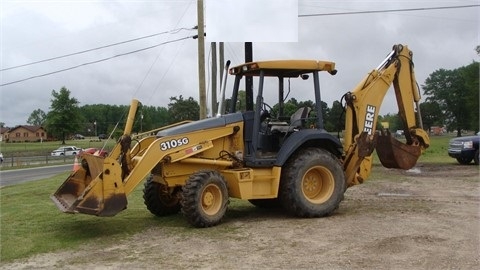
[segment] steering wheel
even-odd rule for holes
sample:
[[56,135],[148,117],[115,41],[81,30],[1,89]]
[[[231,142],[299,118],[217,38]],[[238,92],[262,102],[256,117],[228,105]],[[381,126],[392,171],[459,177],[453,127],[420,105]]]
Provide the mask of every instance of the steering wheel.
[[261,121],[262,122],[267,118],[274,118],[273,115],[273,108],[269,105],[267,103],[263,102],[262,104]]

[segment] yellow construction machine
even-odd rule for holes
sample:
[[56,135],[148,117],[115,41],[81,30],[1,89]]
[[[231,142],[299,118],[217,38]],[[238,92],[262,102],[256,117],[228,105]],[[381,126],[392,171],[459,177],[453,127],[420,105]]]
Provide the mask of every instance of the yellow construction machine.
[[[229,198],[244,199],[259,207],[279,206],[297,217],[319,217],[329,215],[338,208],[347,187],[361,183],[369,176],[372,166],[372,152],[376,149],[382,165],[392,168],[410,169],[415,165],[423,150],[429,146],[429,139],[420,122],[419,100],[420,96],[413,70],[412,53],[405,45],[396,45],[384,61],[372,71],[350,92],[343,95],[346,113],[345,126],[343,141],[325,130],[322,115],[319,76],[322,71],[336,75],[335,62],[311,60],[291,60],[250,62],[229,69],[229,74],[236,78],[227,110],[221,101],[218,116],[197,121],[186,121],[147,132],[142,136],[131,135],[138,104],[137,100],[132,101],[123,134],[108,157],[100,157],[85,153],[81,155],[82,167],[71,174],[51,197],[60,210],[67,213],[82,213],[100,216],[113,216],[127,208],[127,196],[144,180],[144,201],[149,211],[158,217],[182,212],[190,224],[196,227],[209,227],[219,223],[226,211]],[[378,114],[385,95],[393,83],[400,116],[404,125],[405,142],[398,141],[387,131],[377,129]],[[303,107],[288,117],[284,117],[285,81],[290,85],[291,80],[299,81],[304,85],[313,83],[313,108]],[[255,103],[251,100],[246,100],[255,108],[242,111],[237,109],[241,79],[251,76],[258,84]],[[264,102],[264,95],[278,94],[278,108],[274,110]],[[304,86],[300,91],[307,93]]]

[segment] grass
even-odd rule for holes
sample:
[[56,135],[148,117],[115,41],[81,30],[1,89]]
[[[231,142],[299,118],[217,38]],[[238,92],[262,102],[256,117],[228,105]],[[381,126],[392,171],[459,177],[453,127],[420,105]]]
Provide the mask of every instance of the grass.
[[[142,184],[128,197],[128,209],[111,218],[101,218],[82,214],[72,215],[61,213],[56,207],[49,197],[67,177],[67,172],[52,178],[0,188],[0,244],[1,248],[0,257],[1,261],[10,261],[15,259],[24,258],[37,254],[77,248],[81,245],[94,246],[98,248],[103,245],[108,245],[126,237],[152,228],[167,227],[166,233],[187,237],[196,237],[203,235],[229,236],[234,228],[228,226],[212,229],[193,229],[180,214],[168,217],[160,218],[153,216],[146,208],[143,203]],[[431,145],[420,158],[419,162],[434,163],[451,163],[455,160],[447,156],[446,151],[450,137],[439,136],[431,138]],[[233,217],[247,215],[256,209],[247,202],[239,200],[231,200],[227,214]],[[375,171],[371,177],[383,179],[390,176],[385,174],[380,176]]]
[[[70,215],[62,213],[58,210],[49,197],[67,177],[68,172],[49,179],[1,188],[1,260],[5,261],[30,256],[37,253],[41,253],[63,249],[70,249],[90,241],[95,241],[95,244],[111,241],[119,237],[140,231],[155,224],[156,220],[146,211],[126,211],[115,218],[100,218],[83,215]],[[138,194],[132,194],[130,204],[135,206],[140,203]],[[131,226],[131,219],[136,219],[135,226]]]
[[[143,204],[142,184],[128,197],[129,202],[128,209],[111,218],[103,218],[80,214],[72,215],[63,213],[59,211],[49,197],[67,177],[69,174],[62,174],[53,178],[1,188],[0,208],[1,212],[0,217],[0,260],[4,262],[31,256],[35,254],[72,249],[84,244],[99,247],[113,243],[127,236],[160,226],[168,229],[168,233],[180,235],[184,233],[186,238],[192,235],[198,235],[200,231],[191,227],[183,217],[179,214],[173,216],[160,218],[152,215]],[[247,201],[232,200],[230,207],[247,207],[252,208]],[[202,234],[209,233],[209,229],[201,230]],[[228,235],[228,230],[223,233]]]
[[455,137],[452,136],[431,136],[430,139],[430,145],[422,155],[419,160],[419,162],[434,163],[447,163],[456,162],[455,159],[448,156],[448,150],[449,140]]

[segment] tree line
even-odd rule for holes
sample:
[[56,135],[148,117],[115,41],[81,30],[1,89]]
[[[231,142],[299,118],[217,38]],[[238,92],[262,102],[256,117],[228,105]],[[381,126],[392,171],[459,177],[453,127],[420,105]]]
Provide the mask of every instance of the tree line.
[[[479,131],[479,62],[475,62],[452,70],[440,69],[432,72],[421,87],[423,89],[424,101],[420,106],[424,128],[428,130],[433,126],[445,127],[450,131],[456,131],[460,137],[462,130]],[[88,136],[97,136],[101,134],[110,134],[114,130],[117,137],[122,131],[129,106],[125,105],[115,105],[97,104],[80,106],[78,101],[65,86],[58,91],[52,90],[52,96],[50,109],[47,113],[39,109],[33,110],[26,123],[33,125],[41,125],[45,127],[50,136],[63,141],[73,134],[78,133]],[[143,132],[185,120],[198,120],[200,107],[197,101],[191,97],[185,98],[181,95],[177,97],[170,97],[170,101],[167,107],[140,106],[133,127],[133,132]],[[321,105],[325,128],[329,131],[342,131],[344,123],[344,108],[340,101],[334,101],[331,108],[323,101]],[[292,98],[285,103],[284,109],[284,115],[292,115],[298,108],[306,106],[313,108],[315,104],[312,100],[300,101]],[[390,130],[394,131],[403,128],[397,113],[380,116],[377,123],[388,122]],[[278,103],[270,109],[273,114],[278,113]],[[244,104],[239,103],[241,111]],[[240,98],[245,93],[239,93]]]

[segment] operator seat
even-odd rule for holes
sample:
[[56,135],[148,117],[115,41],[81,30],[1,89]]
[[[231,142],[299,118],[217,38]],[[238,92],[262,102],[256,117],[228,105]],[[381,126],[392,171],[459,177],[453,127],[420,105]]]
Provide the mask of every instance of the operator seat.
[[285,123],[284,124],[276,123],[271,127],[271,133],[275,132],[286,133],[292,132],[304,126],[309,113],[310,113],[311,109],[310,107],[300,107],[295,113],[291,115],[289,124]]

